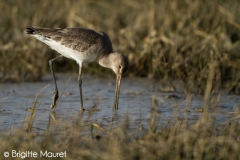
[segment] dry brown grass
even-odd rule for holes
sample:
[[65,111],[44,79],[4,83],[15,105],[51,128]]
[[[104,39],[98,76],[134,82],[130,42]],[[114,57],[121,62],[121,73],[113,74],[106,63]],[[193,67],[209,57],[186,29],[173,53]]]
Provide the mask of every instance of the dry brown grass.
[[[34,121],[34,109],[33,109],[26,128],[19,130],[8,136],[3,132],[0,139],[1,143],[0,152],[10,151],[14,149],[23,151],[27,150],[39,152],[39,150],[51,150],[52,152],[67,151],[67,159],[204,159],[239,159],[240,148],[239,137],[240,133],[239,126],[239,114],[219,128],[214,121],[218,102],[211,106],[209,99],[213,91],[219,90],[222,84],[227,84],[228,91],[239,93],[238,83],[240,76],[239,69],[240,31],[240,14],[239,10],[240,4],[239,0],[215,0],[209,1],[193,0],[185,0],[181,1],[175,0],[152,0],[94,1],[90,0],[80,1],[34,1],[24,0],[20,1],[10,0],[1,0],[0,5],[1,12],[0,25],[1,38],[0,43],[0,82],[31,81],[39,80],[48,70],[48,60],[57,54],[43,44],[24,35],[23,31],[27,24],[48,27],[71,27],[80,26],[102,30],[108,33],[113,43],[115,50],[128,56],[130,64],[128,76],[143,76],[159,78],[163,82],[170,82],[174,79],[180,79],[187,92],[204,93],[204,111],[200,120],[194,124],[189,123],[187,119],[179,119],[175,117],[174,121],[164,127],[159,126],[156,120],[157,112],[153,108],[149,129],[140,137],[132,136],[135,132],[126,127],[132,124],[126,119],[122,125],[102,129],[97,123],[87,127],[92,128],[92,135],[83,135],[81,131],[85,129],[80,120],[74,125],[61,124],[53,115],[49,114],[49,123],[46,127],[46,134],[32,133],[31,128]],[[56,69],[61,72],[76,70],[77,65],[72,60],[63,60],[57,63]],[[98,67],[97,63],[85,64],[84,71],[91,73],[106,71],[112,72]],[[51,125],[65,129],[60,132],[56,128],[51,129]],[[207,109],[213,105],[214,112],[210,114]],[[226,81],[230,83],[221,83]],[[54,121],[53,125],[50,121]]]
[[[12,150],[19,152],[25,152],[27,151],[39,153],[36,159],[48,159],[45,157],[39,157],[40,151],[44,152],[46,151],[54,153],[66,151],[66,157],[58,159],[138,159],[210,159],[239,159],[240,145],[240,125],[239,120],[240,116],[240,112],[236,111],[228,121],[221,123],[216,121],[218,112],[218,108],[221,97],[220,93],[210,101],[212,93],[212,87],[214,80],[214,71],[216,67],[214,64],[210,66],[209,74],[204,94],[203,105],[203,111],[200,118],[196,121],[191,120],[190,116],[190,112],[186,112],[182,117],[178,110],[174,111],[171,119],[167,121],[162,120],[162,114],[160,111],[161,106],[157,103],[162,100],[157,97],[153,96],[151,100],[151,116],[145,129],[142,129],[141,123],[145,124],[146,120],[137,122],[132,122],[131,117],[127,116],[116,120],[120,123],[113,123],[114,115],[110,121],[104,123],[104,125],[98,124],[82,118],[82,114],[88,114],[81,111],[78,116],[71,116],[65,120],[56,116],[54,111],[50,111],[46,126],[41,126],[41,130],[37,130],[33,128],[36,121],[35,107],[41,91],[37,93],[34,101],[30,109],[27,117],[27,121],[23,121],[20,128],[10,129],[10,131],[2,131],[0,134],[0,158],[4,159],[4,152],[9,152],[11,157]],[[193,95],[189,94],[184,103],[186,103],[186,110],[190,110]],[[31,158],[31,155],[26,156]]]
[[[232,119],[222,124],[215,123],[216,114],[205,112],[201,113],[205,120],[200,119],[194,123],[186,117],[182,118],[177,116],[178,114],[173,115],[174,118],[162,125],[161,116],[158,111],[157,99],[152,98],[152,107],[151,118],[149,122],[148,130],[141,131],[141,135],[135,135],[139,132],[132,129],[130,125],[137,125],[130,122],[130,117],[126,116],[118,125],[113,125],[110,120],[109,127],[103,127],[97,123],[88,124],[83,121],[80,116],[76,119],[61,120],[56,117],[54,112],[50,112],[48,122],[44,131],[40,130],[37,132],[32,130],[32,124],[34,120],[35,111],[33,108],[29,114],[28,122],[21,128],[14,130],[3,132],[0,133],[0,158],[4,159],[4,152],[10,152],[10,157],[7,159],[11,159],[11,153],[13,149],[19,152],[23,152],[30,151],[39,153],[36,159],[49,159],[45,157],[39,157],[40,151],[45,152],[46,150],[53,153],[66,151],[66,157],[57,159],[115,159],[119,160],[126,159],[187,159],[204,159],[208,160],[217,159],[239,159],[240,145],[239,141],[240,139],[239,113],[234,115]],[[36,103],[39,94],[37,93],[35,100]],[[190,95],[189,100],[192,99]]]
[[[0,1],[1,14],[0,27],[1,38],[0,43],[0,78],[2,82],[8,81],[39,80],[48,70],[48,60],[58,54],[48,48],[44,44],[24,35],[23,31],[27,24],[48,27],[69,27],[80,26],[102,30],[108,33],[113,43],[115,50],[128,56],[130,64],[128,75],[154,77],[159,78],[164,82],[180,79],[185,87],[186,91],[192,92],[194,87],[196,93],[203,93],[207,79],[210,64],[214,62],[216,66],[216,73],[214,78],[217,85],[212,88],[217,90],[223,81],[229,81],[228,88],[229,92],[239,92],[239,87],[237,83],[239,79],[239,57],[240,41],[239,43],[240,15],[239,8],[240,4],[238,0],[224,1],[225,0],[202,1],[198,0],[192,1],[187,0],[181,1],[175,0],[167,1],[145,0],[139,1],[135,0],[113,1],[94,1],[90,0],[84,1],[37,1],[37,2],[25,0],[21,1],[7,0]],[[62,72],[67,71],[76,71],[77,64],[70,60],[62,60],[56,64],[60,66],[55,69]],[[99,66],[93,62],[92,64],[85,64],[84,72],[94,73],[103,71],[112,72]]]
[[[114,49],[127,55],[130,63],[128,76],[145,76],[159,78],[164,82],[170,82],[174,79],[180,79],[186,91],[204,93],[204,111],[200,120],[193,124],[186,119],[180,119],[176,116],[172,123],[167,123],[163,128],[155,118],[159,116],[155,109],[152,110],[152,118],[149,124],[149,129],[140,137],[133,136],[135,132],[127,127],[132,124],[126,119],[120,126],[104,128],[95,123],[88,127],[93,130],[89,136],[81,133],[87,128],[80,119],[73,125],[62,124],[50,113],[49,118],[49,123],[46,127],[46,133],[35,133],[31,132],[32,123],[34,123],[34,108],[31,113],[26,128],[20,129],[9,135],[1,133],[0,157],[3,158],[3,152],[13,150],[24,151],[28,150],[32,151],[47,150],[54,152],[67,151],[67,157],[62,159],[240,159],[239,127],[238,114],[230,121],[219,127],[215,121],[216,112],[219,99],[214,105],[209,104],[210,95],[221,87],[223,81],[229,80],[228,90],[239,93],[238,81],[240,77],[239,69],[240,31],[240,14],[239,10],[240,4],[239,0],[228,0],[196,1],[186,0],[181,1],[175,0],[152,0],[94,1],[90,0],[80,1],[34,1],[24,0],[20,1],[10,0],[1,0],[0,5],[1,12],[0,25],[1,38],[0,43],[0,82],[31,80],[29,81],[39,80],[48,70],[48,60],[57,54],[43,44],[24,35],[23,31],[27,24],[48,27],[69,27],[80,26],[102,30],[108,33],[114,45]],[[63,60],[57,63],[61,66],[55,68],[59,71],[75,71],[77,66],[70,60]],[[84,71],[91,73],[106,71],[111,72],[92,64],[85,64]],[[213,106],[214,112],[210,114],[208,110],[209,106]]]

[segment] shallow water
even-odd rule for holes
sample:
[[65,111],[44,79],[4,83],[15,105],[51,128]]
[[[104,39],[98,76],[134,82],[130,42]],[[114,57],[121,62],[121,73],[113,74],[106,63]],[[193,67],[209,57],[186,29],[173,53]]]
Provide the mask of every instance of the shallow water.
[[[119,103],[119,110],[116,111],[112,110],[112,106],[114,98],[115,88],[115,79],[112,77],[106,78],[102,78],[98,76],[83,76],[83,85],[84,109],[92,109],[94,105],[99,111],[89,111],[81,113],[78,112],[80,106],[78,85],[76,80],[77,76],[67,75],[57,75],[57,82],[60,94],[62,94],[55,110],[51,110],[50,107],[52,99],[52,92],[54,88],[51,76],[46,76],[43,81],[34,83],[30,82],[15,84],[5,83],[7,84],[0,84],[0,131],[5,131],[17,129],[21,127],[25,128],[30,114],[29,108],[33,106],[36,95],[39,91],[39,95],[35,107],[35,114],[32,127],[32,131],[37,132],[46,131],[50,120],[56,123],[65,123],[72,126],[81,116],[81,121],[86,122],[85,124],[90,124],[95,123],[104,128],[109,128],[110,124],[116,125],[122,123],[127,115],[129,118],[132,129],[139,129],[143,131],[149,127],[149,122],[151,118],[151,110],[154,103],[157,108],[158,117],[157,122],[158,124],[163,125],[169,120],[176,116],[175,110],[179,118],[187,116],[188,120],[193,123],[199,119],[202,113],[195,110],[203,105],[203,97],[200,95],[195,95],[190,102],[189,108],[186,108],[188,102],[186,99],[189,95],[183,93],[179,88],[177,92],[162,92],[163,89],[158,82],[144,78],[123,78],[122,80]],[[240,102],[240,97],[236,95],[227,95],[226,93],[222,92],[217,114],[216,122],[220,124],[225,122],[234,117],[233,106],[237,106]],[[212,103],[217,99],[218,94],[212,96]]]

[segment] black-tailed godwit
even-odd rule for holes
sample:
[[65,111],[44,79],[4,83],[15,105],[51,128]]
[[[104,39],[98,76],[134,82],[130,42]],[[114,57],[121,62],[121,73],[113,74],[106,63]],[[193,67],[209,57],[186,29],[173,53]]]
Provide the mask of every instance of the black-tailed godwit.
[[33,26],[27,26],[25,33],[34,37],[46,44],[52,49],[56,51],[62,55],[57,57],[50,60],[49,62],[51,73],[53,77],[53,81],[55,86],[55,90],[53,92],[53,98],[51,108],[54,108],[59,97],[58,89],[55,76],[53,69],[53,62],[64,56],[65,57],[75,60],[79,65],[79,69],[78,80],[80,95],[80,111],[84,111],[83,105],[82,90],[82,81],[81,77],[82,63],[85,62],[90,62],[97,61],[101,66],[105,67],[110,68],[115,72],[116,76],[116,85],[115,98],[113,106],[114,109],[118,109],[118,103],[120,87],[122,74],[127,70],[128,66],[128,62],[126,57],[122,54],[113,51],[112,44],[107,34],[103,32],[90,29],[82,28],[63,28],[65,29],[57,28],[45,28]]

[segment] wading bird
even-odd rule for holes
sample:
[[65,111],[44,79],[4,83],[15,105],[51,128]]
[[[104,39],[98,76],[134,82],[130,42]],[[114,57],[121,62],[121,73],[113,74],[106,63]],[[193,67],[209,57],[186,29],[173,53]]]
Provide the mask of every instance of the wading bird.
[[55,76],[53,69],[53,62],[64,56],[65,57],[75,60],[79,65],[78,81],[80,94],[80,111],[84,111],[83,105],[82,90],[82,83],[81,74],[82,66],[83,62],[90,62],[97,61],[101,66],[105,67],[110,68],[115,72],[116,76],[116,85],[115,98],[113,106],[114,109],[118,109],[118,103],[120,87],[121,82],[122,74],[127,71],[128,66],[128,62],[126,57],[122,54],[113,51],[112,44],[108,36],[105,32],[90,29],[82,28],[63,28],[65,29],[57,28],[45,28],[33,26],[27,26],[25,32],[27,34],[32,36],[46,44],[52,49],[57,51],[60,55],[50,60],[49,64],[55,87],[55,89],[53,92],[53,98],[52,103],[50,107],[54,108],[59,97],[58,89]]

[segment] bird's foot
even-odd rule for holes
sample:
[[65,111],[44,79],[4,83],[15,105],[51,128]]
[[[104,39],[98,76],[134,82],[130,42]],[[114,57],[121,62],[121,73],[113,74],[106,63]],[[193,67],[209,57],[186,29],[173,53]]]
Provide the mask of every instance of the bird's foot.
[[88,111],[86,109],[82,108],[80,108],[79,111],[80,112]]
[[79,112],[96,112],[100,111],[100,110],[96,104],[93,105],[93,106],[87,109],[85,109],[82,107],[80,107]]
[[59,90],[55,89],[52,94],[53,95],[52,99],[52,103],[50,107],[52,110],[56,105],[56,103],[59,97],[58,91]]
[[83,109],[85,108],[81,109],[79,109],[79,112],[97,112],[101,110],[98,108],[97,108]]

